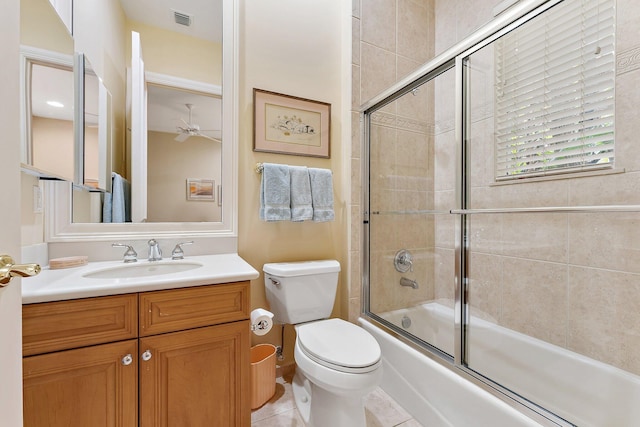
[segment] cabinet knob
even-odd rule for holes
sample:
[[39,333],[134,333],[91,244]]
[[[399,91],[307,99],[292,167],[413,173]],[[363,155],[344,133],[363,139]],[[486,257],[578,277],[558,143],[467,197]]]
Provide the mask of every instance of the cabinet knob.
[[150,350],[147,350],[143,352],[141,357],[143,361],[147,361],[151,359],[152,358],[152,354]]
[[133,358],[131,354],[128,354],[122,358],[122,365],[126,366],[130,365],[133,361]]

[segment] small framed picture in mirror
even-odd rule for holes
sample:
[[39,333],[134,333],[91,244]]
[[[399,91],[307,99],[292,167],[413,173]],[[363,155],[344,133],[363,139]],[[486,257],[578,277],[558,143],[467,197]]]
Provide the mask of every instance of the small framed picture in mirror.
[[215,201],[215,181],[211,179],[199,179],[189,178],[186,181],[187,201]]

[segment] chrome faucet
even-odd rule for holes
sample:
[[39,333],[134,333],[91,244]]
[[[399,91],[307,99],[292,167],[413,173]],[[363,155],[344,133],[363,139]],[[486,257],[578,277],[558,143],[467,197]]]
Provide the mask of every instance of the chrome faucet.
[[398,272],[405,273],[409,271],[413,271],[413,258],[410,252],[406,249],[402,249],[395,254],[394,260],[394,264],[395,268]]
[[148,241],[149,249],[148,257],[148,261],[157,261],[162,260],[162,252],[159,246],[159,243],[154,239],[152,239]]
[[114,243],[113,242],[112,247],[126,247],[127,249],[124,254],[123,256],[123,260],[125,263],[129,263],[136,262],[137,260],[137,254],[133,247],[129,245],[118,243]]
[[179,260],[184,259],[184,251],[182,247],[184,245],[194,244],[194,241],[188,241],[186,242],[178,243],[174,248],[171,255],[172,260]]
[[419,285],[418,284],[415,280],[412,280],[405,277],[401,277],[400,282],[400,284],[401,286],[410,287],[414,289],[418,289]]

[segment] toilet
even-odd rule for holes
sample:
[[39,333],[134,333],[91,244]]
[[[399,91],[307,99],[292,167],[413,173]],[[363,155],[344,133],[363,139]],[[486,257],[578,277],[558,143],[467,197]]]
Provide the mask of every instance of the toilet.
[[335,301],[340,264],[334,260],[283,263],[270,263],[263,266],[267,299],[274,314],[274,322],[294,325],[297,335],[294,352],[297,367],[292,386],[296,404],[303,419],[308,426],[319,427],[366,427],[363,398],[379,384],[382,373],[381,350],[376,340],[367,331],[349,322],[335,318],[329,319]]

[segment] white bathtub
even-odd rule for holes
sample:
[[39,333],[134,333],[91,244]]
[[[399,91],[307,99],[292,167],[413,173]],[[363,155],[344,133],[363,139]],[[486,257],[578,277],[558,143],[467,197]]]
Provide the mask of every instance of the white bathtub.
[[[581,427],[628,427],[640,425],[640,377],[561,348],[482,320],[472,317],[470,339],[470,361],[473,368],[484,375],[506,385],[538,404]],[[365,319],[360,318],[360,324],[378,340],[382,349],[384,372],[381,387],[408,410],[422,424],[431,427],[445,426],[456,427],[495,427],[538,426],[538,424],[498,398],[444,366],[403,343]],[[412,320],[409,331],[449,353],[453,354],[453,310],[441,304],[433,302],[419,306],[385,313],[382,317],[400,326],[402,317],[407,316]]]

